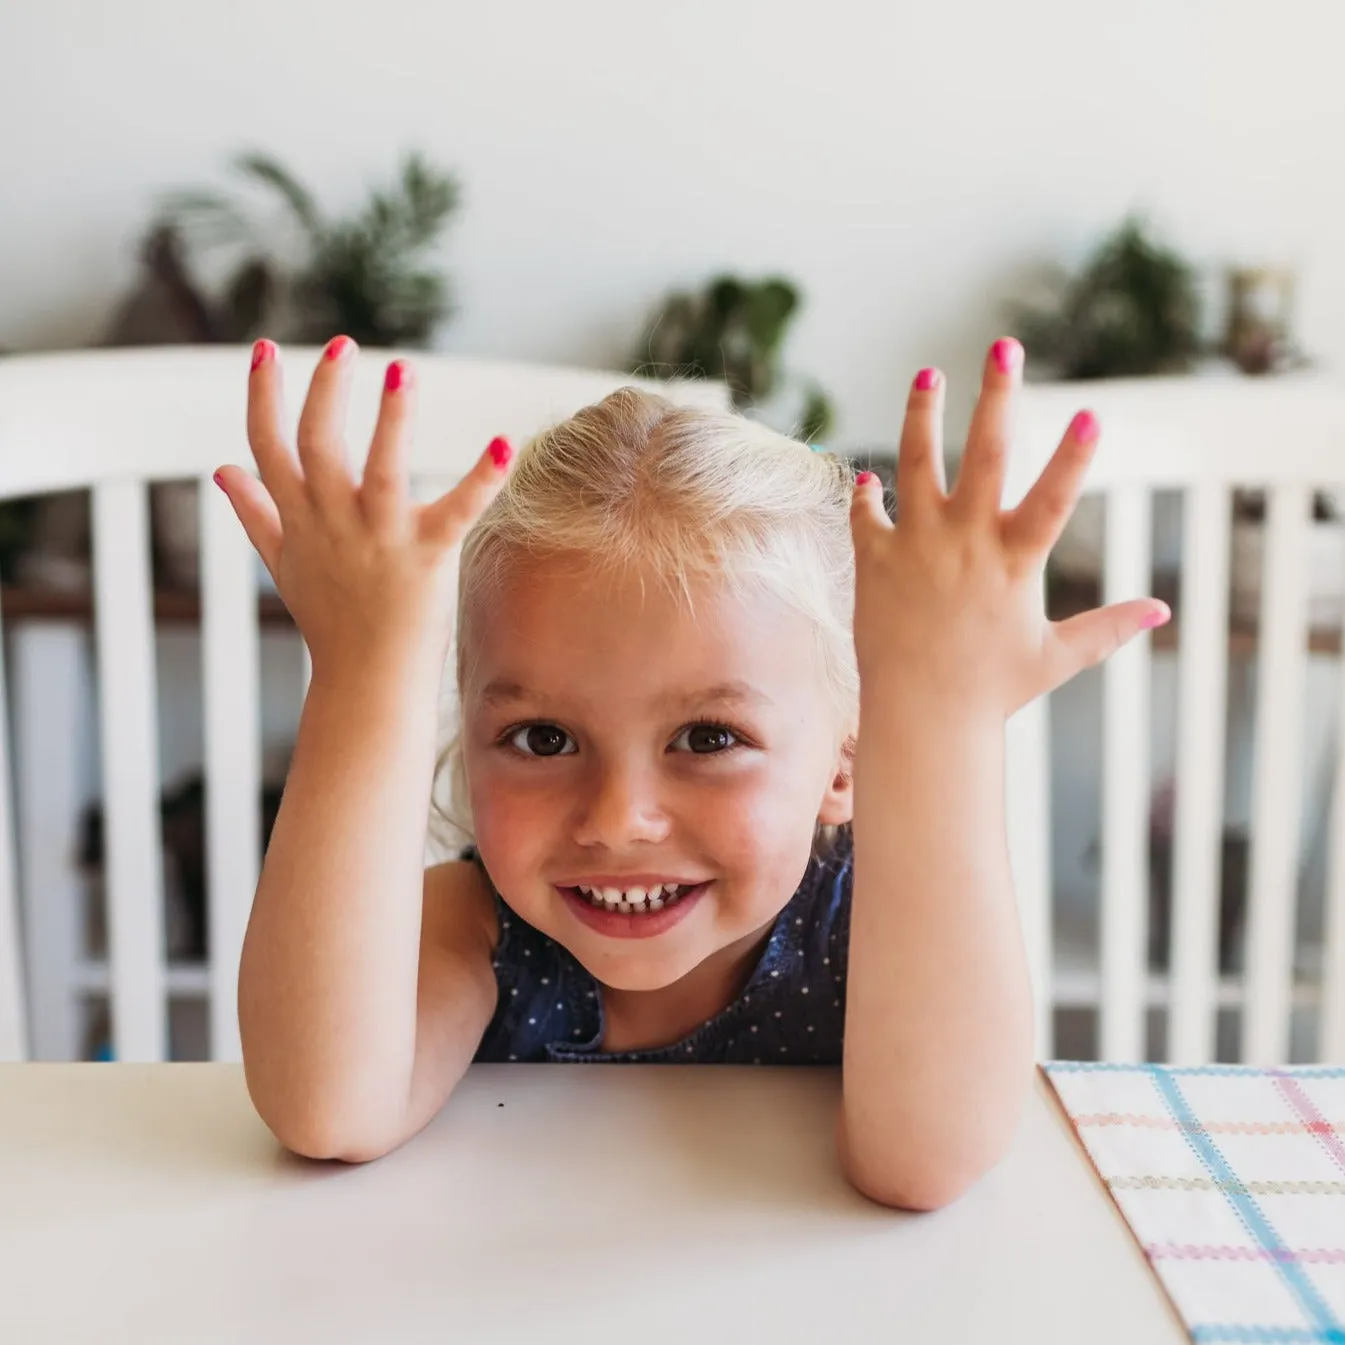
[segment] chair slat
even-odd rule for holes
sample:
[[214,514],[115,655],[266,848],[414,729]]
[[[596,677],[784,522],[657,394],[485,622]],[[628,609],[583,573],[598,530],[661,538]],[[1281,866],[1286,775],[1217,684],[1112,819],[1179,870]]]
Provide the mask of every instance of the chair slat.
[[254,554],[226,499],[205,480],[200,485],[201,513],[202,637],[208,909],[209,913],[211,1058],[237,1062],[242,1058],[236,1007],[239,962],[244,933],[257,882],[260,863],[261,753],[257,591]]
[[1209,1063],[1215,1052],[1218,921],[1224,776],[1224,729],[1227,677],[1228,583],[1231,497],[1228,487],[1209,482],[1189,489],[1185,496],[1177,730],[1176,786],[1171,925],[1171,1015],[1169,1024],[1168,1059],[1183,1064]]
[[[1100,1038],[1101,1057],[1109,1061],[1135,1061],[1144,1058],[1144,982],[1146,973],[1148,768],[1149,752],[1149,639],[1142,634],[1116,653],[1104,665],[1104,707],[1101,956],[1103,995]],[[1149,493],[1138,487],[1122,487],[1108,494],[1104,567],[1105,601],[1110,603],[1145,595],[1151,584],[1151,517]]]
[[159,810],[159,766],[147,492],[142,482],[113,480],[93,489],[93,541],[97,662],[113,1044],[118,1061],[157,1061],[165,1058],[167,1046],[161,829]]
[[1012,716],[1006,727],[1006,818],[1012,874],[1034,999],[1035,1045],[1038,1059],[1051,1059],[1054,1047],[1051,971],[1052,926],[1049,779],[1049,700],[1041,696]]
[[1278,1064],[1288,1060],[1290,995],[1296,903],[1301,792],[1302,701],[1306,669],[1308,488],[1288,484],[1267,490],[1265,565],[1260,612],[1256,719],[1253,749],[1253,794],[1247,958],[1247,1007],[1243,1032],[1243,1059],[1254,1064]]
[[18,919],[18,888],[16,874],[15,836],[10,783],[11,776],[8,737],[7,695],[3,651],[4,647],[3,628],[0,624],[0,1062],[25,1060],[28,1056],[23,966]]
[[1327,869],[1323,934],[1325,946],[1322,973],[1322,998],[1319,1025],[1318,1056],[1323,1063],[1345,1064],[1345,659],[1341,659],[1338,670],[1337,729],[1336,761],[1327,845]]

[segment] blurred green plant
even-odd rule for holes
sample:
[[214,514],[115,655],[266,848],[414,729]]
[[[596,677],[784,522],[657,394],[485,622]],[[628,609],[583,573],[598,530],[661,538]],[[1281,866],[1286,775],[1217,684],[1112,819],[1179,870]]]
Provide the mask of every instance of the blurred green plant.
[[218,302],[212,305],[221,340],[246,340],[267,330],[294,342],[321,343],[341,332],[368,346],[423,346],[452,311],[448,280],[426,264],[426,256],[461,201],[457,178],[430,165],[418,152],[407,155],[391,188],[372,191],[364,208],[348,219],[327,220],[306,188],[272,156],[252,151],[237,157],[232,166],[248,183],[278,199],[298,240],[299,262],[289,265],[266,230],[235,197],[212,189],[179,190],[164,198],[155,228],[173,230],[198,251],[226,247],[242,252]]
[[[720,379],[727,384],[736,410],[760,406],[790,381],[782,368],[781,351],[787,330],[801,303],[799,292],[789,280],[776,276],[754,282],[722,274],[697,292],[675,291],[662,302],[646,329],[631,365],[632,372],[649,376],[673,376]],[[810,380],[802,381],[803,406],[798,418],[797,437],[809,441],[827,436],[835,420],[832,402],[820,386]]]
[[1105,237],[1080,271],[1072,277],[1060,269],[1053,278],[1054,301],[1044,306],[1013,305],[1011,312],[1014,329],[1034,366],[1048,365],[1054,377],[1070,380],[1149,375],[1184,371],[1201,351],[1199,301],[1193,269],[1177,252],[1154,239],[1144,221],[1131,216]]

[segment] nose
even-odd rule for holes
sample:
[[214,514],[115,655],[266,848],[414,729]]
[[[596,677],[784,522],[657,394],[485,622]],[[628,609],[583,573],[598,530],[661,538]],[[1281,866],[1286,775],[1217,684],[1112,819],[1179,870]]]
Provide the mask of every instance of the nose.
[[639,843],[661,843],[670,835],[670,822],[660,796],[661,791],[657,773],[646,768],[612,766],[596,770],[581,786],[576,806],[574,837],[578,844],[617,852]]

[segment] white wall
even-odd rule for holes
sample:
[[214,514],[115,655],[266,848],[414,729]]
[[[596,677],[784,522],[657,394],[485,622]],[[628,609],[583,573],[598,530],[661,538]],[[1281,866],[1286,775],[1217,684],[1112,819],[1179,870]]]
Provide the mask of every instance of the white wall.
[[0,18],[0,346],[65,346],[89,339],[133,273],[134,244],[156,191],[208,179],[242,146],[273,149],[333,207],[351,206],[412,145],[462,172],[468,202],[443,251],[463,309],[442,340],[453,351],[594,363],[616,362],[664,287],[726,268],[787,270],[810,298],[788,356],[834,388],[844,416],[837,443],[891,441],[907,378],[921,363],[938,362],[953,375],[955,436],[984,344],[1001,330],[1000,301],[1043,258],[1073,257],[1129,206],[1148,208],[1197,260],[1288,260],[1302,271],[1301,329],[1310,347],[1337,365],[1345,351],[1345,181],[1338,148],[1345,129],[1345,9],[1331,0],[1133,0],[1110,6],[1078,0],[888,0],[683,0],[658,6],[608,0],[460,4],[442,0],[229,0],[5,0]]

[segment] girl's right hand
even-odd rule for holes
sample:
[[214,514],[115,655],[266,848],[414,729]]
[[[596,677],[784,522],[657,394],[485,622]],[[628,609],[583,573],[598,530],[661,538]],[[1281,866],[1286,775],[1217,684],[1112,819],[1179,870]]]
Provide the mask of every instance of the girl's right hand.
[[297,457],[287,445],[281,428],[282,378],[276,345],[263,339],[254,348],[248,395],[248,437],[261,481],[237,466],[224,466],[215,475],[308,645],[315,682],[368,668],[370,658],[431,659],[440,668],[451,641],[456,600],[452,552],[504,483],[512,453],[509,443],[497,437],[463,480],[441,497],[423,506],[410,501],[407,465],[414,409],[414,376],[406,360],[389,364],[378,418],[361,479],[354,480],[343,450],[344,419],[357,347],[350,337],[338,336],[327,345],[315,371],[297,428]]

